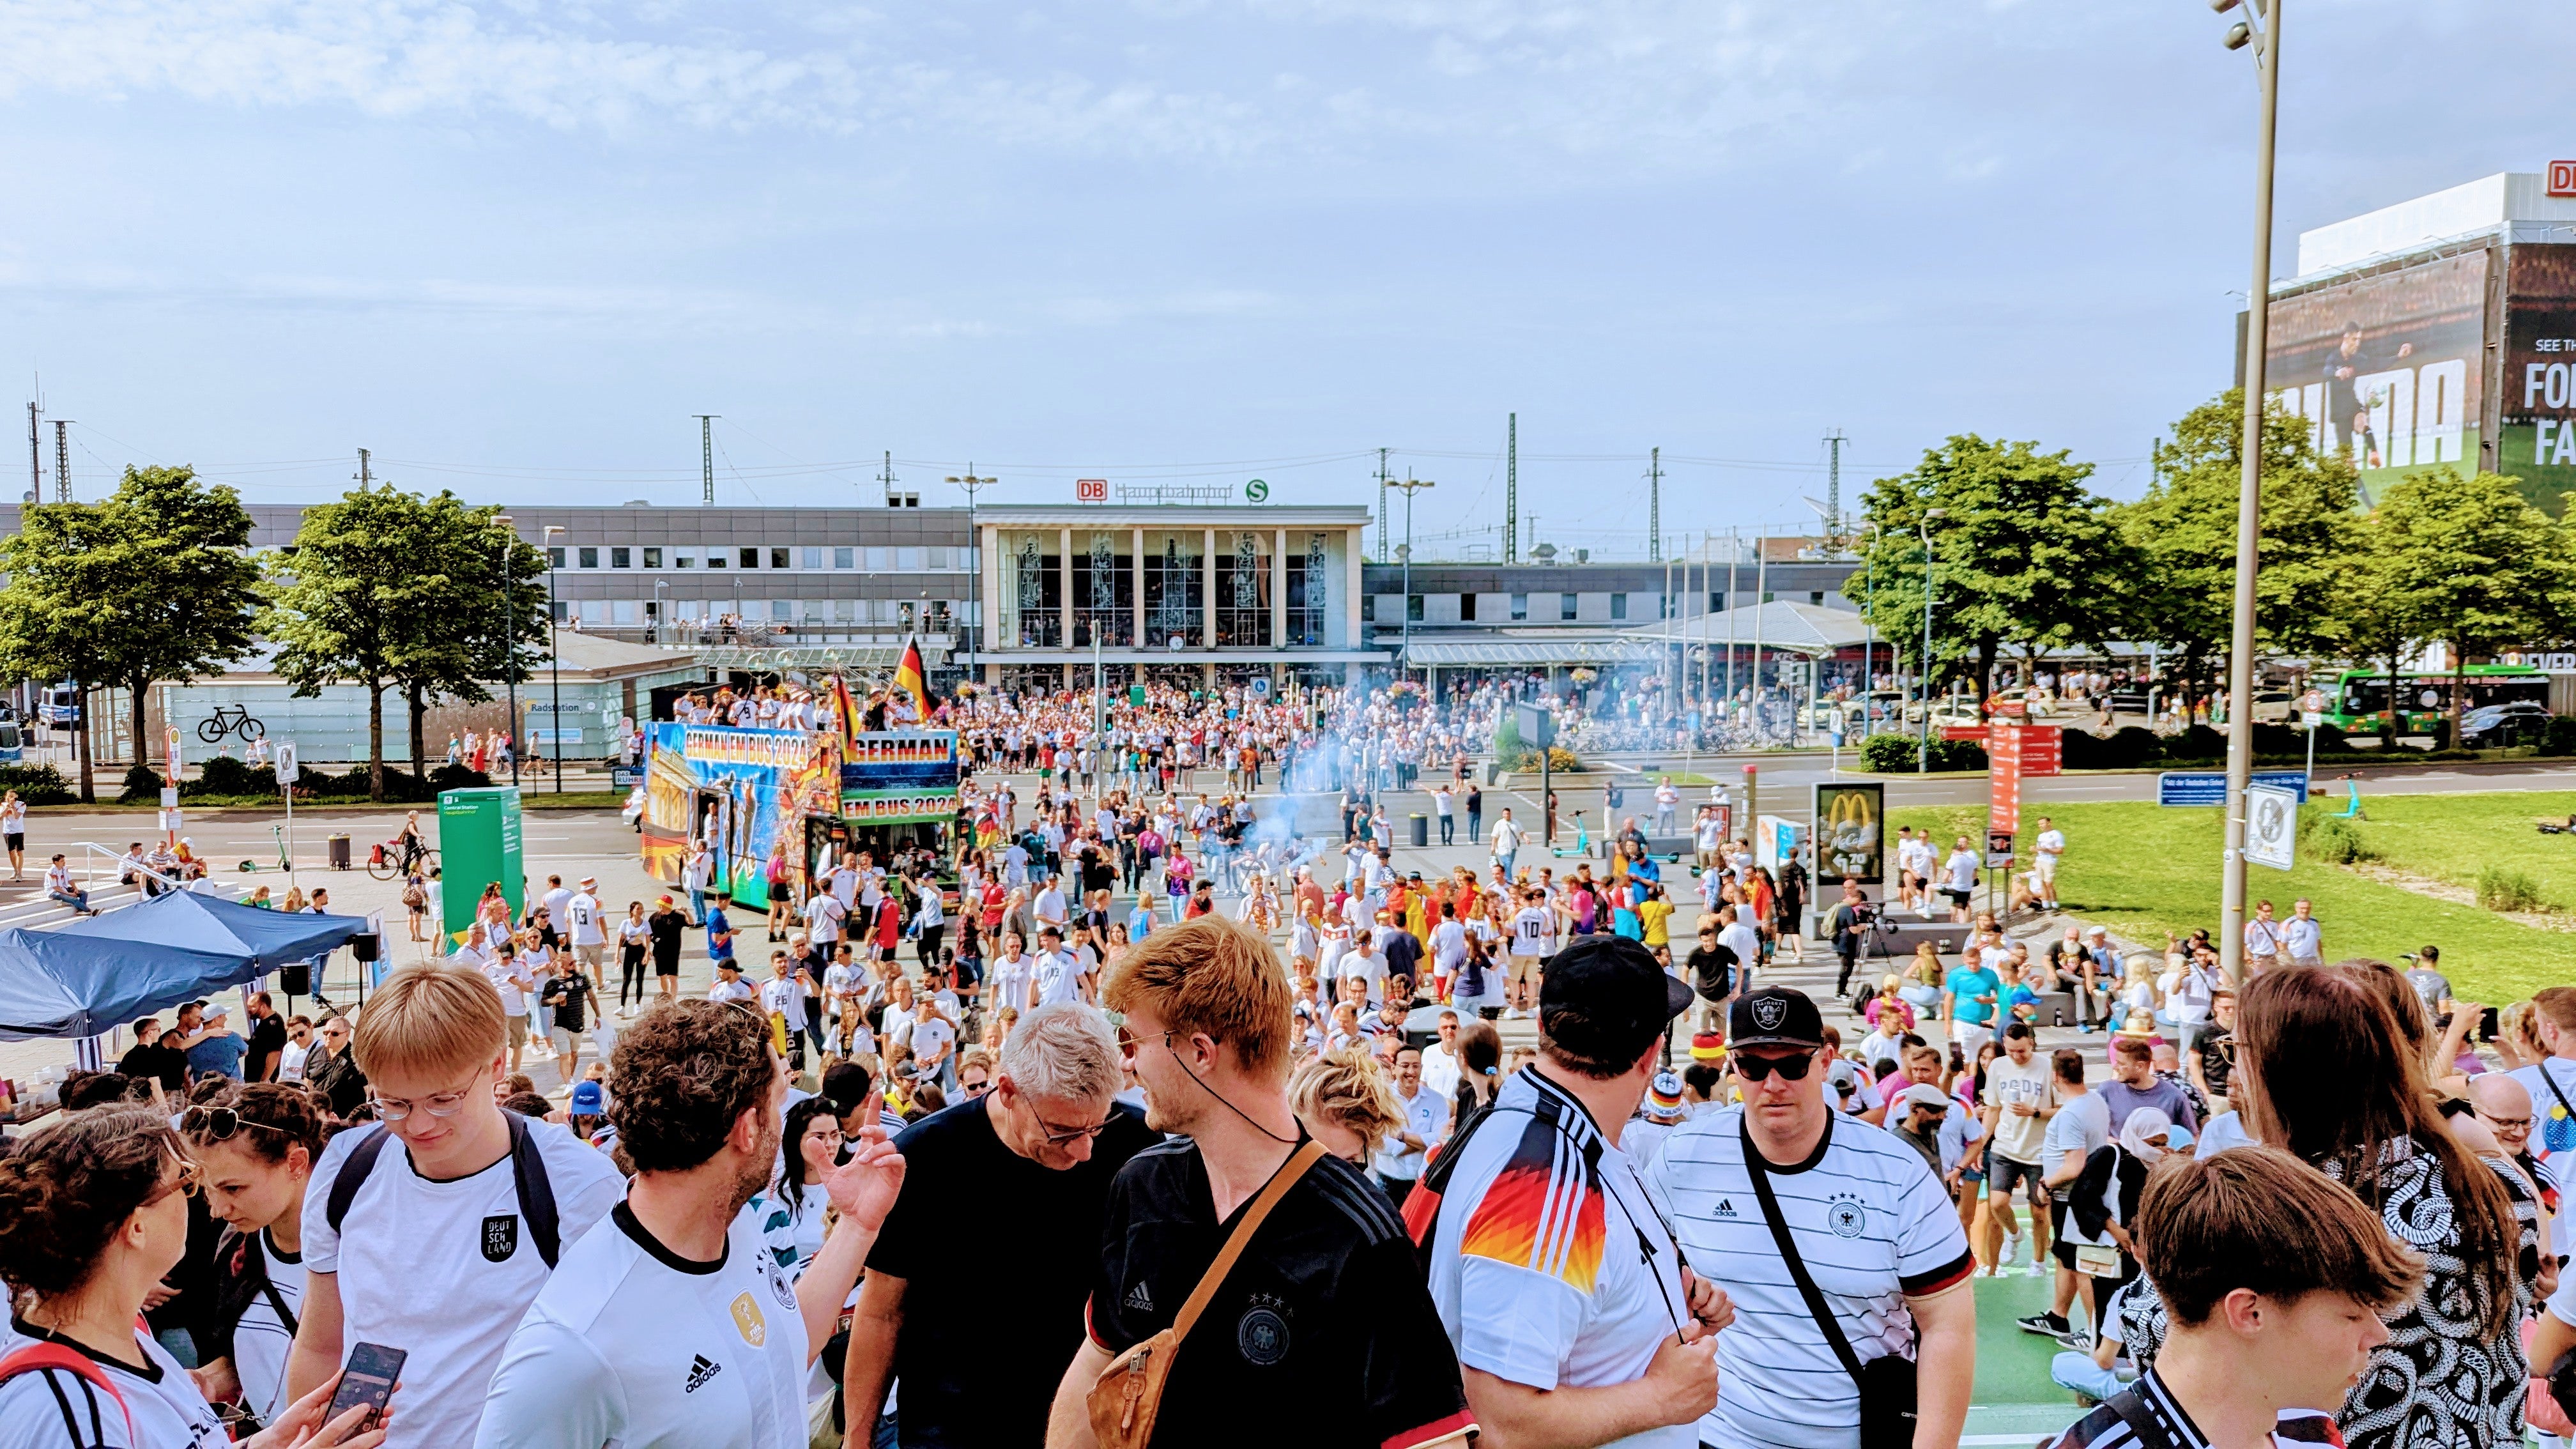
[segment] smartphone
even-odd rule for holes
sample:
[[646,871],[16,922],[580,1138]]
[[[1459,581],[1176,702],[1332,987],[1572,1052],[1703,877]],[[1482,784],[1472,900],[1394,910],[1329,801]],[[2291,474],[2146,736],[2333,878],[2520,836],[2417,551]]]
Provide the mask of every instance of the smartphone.
[[2500,1027],[2498,1009],[2490,1006],[2482,1008],[2480,1024],[2477,1030],[2478,1039],[2487,1042],[2493,1042],[2497,1039]]
[[366,1407],[369,1413],[353,1432],[366,1432],[378,1424],[408,1355],[406,1351],[362,1341],[354,1346],[323,1422],[330,1423],[354,1407]]

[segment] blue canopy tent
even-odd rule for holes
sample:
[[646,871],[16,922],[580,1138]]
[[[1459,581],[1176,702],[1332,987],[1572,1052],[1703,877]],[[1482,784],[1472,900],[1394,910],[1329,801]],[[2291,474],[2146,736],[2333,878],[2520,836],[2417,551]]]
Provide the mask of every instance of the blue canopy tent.
[[0,931],[0,1039],[89,1037],[253,979],[289,963],[314,959],[372,927],[367,917],[280,913],[192,892],[169,892],[162,897],[51,931]]

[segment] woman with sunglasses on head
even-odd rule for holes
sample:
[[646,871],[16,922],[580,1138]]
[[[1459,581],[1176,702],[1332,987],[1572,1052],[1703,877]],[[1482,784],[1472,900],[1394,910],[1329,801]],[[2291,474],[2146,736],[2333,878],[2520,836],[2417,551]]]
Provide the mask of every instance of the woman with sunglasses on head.
[[[106,1107],[75,1113],[21,1143],[13,1156],[0,1162],[0,1276],[20,1290],[17,1309],[0,1338],[0,1445],[10,1449],[212,1449],[228,1440],[223,1421],[189,1373],[161,1346],[136,1328],[146,1294],[181,1260],[186,1248],[189,1197],[199,1190],[200,1169],[186,1158],[167,1117],[141,1107]],[[367,1410],[354,1408],[327,1426],[320,1423],[339,1375],[283,1408],[273,1425],[241,1442],[262,1449],[373,1449],[385,1439],[382,1427],[354,1434]]]
[[286,1368],[304,1294],[301,1221],[306,1186],[326,1136],[310,1095],[285,1085],[258,1084],[235,1088],[210,1105],[189,1106],[179,1118],[189,1155],[201,1171],[208,1208],[227,1227],[213,1254],[215,1283],[199,1385],[217,1401],[238,1401],[259,1424],[273,1421],[286,1405]]
[[[2346,1185],[2382,1218],[2393,1238],[2422,1256],[2427,1268],[2420,1287],[2399,1311],[2386,1315],[2388,1334],[2336,1415],[2345,1442],[2357,1449],[2511,1445],[2521,1443],[2528,1369],[2517,1326],[2531,1311],[2539,1264],[2536,1201],[2505,1158],[2479,1156],[2445,1120],[2427,1081],[2423,1056],[2366,962],[2335,967],[2267,972],[2246,983],[2236,1028],[2237,1062],[2230,1100],[2262,1144],[2283,1149]],[[2144,1279],[2122,1301],[2123,1340],[2143,1370],[2161,1347],[2168,1327],[2164,1303]]]
[[784,1115],[782,1165],[768,1192],[751,1206],[766,1214],[774,1243],[783,1236],[794,1241],[794,1261],[779,1264],[792,1276],[798,1275],[822,1248],[826,1237],[829,1194],[824,1182],[839,1164],[844,1138],[838,1108],[829,1098],[818,1096],[801,1099],[788,1108]]

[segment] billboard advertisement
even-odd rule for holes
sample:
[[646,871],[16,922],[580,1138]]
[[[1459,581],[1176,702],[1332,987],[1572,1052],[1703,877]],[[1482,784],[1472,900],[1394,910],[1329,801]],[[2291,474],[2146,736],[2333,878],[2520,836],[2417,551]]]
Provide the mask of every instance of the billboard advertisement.
[[847,744],[839,774],[842,812],[849,819],[875,824],[953,820],[959,806],[960,782],[956,732],[950,731],[863,732]]
[[802,822],[809,817],[837,815],[840,780],[837,740],[824,732],[697,726],[664,721],[650,726],[645,805],[640,822],[643,862],[649,876],[669,884],[682,885],[686,846],[693,840],[705,843],[711,858],[710,892],[728,892],[737,903],[765,909],[769,900],[764,869],[773,848],[783,846],[791,863],[800,861],[804,848]]
[[2372,506],[2403,477],[2429,469],[2447,469],[2467,477],[2480,467],[2481,382],[2489,259],[2485,251],[2473,251],[2277,300],[2270,306],[2265,386],[2272,404],[2307,421],[2319,452],[2349,459],[2359,468],[2364,502]]
[[1884,885],[1884,783],[1872,781],[1856,783],[1820,783],[1815,786],[1816,855],[1815,878],[1819,885],[1839,887],[1846,879],[1868,886]]
[[2524,496],[2555,517],[2564,511],[2564,494],[2576,488],[2576,245],[2516,245],[2509,252],[2497,471],[2520,478]]

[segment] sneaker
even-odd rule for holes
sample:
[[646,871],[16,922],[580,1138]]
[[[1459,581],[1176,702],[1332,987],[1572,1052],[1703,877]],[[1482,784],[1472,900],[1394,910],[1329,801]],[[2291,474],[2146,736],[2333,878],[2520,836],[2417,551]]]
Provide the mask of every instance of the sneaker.
[[2015,1321],[2024,1332],[2047,1337],[2062,1338],[2073,1330],[2067,1319],[2051,1313],[2043,1312],[2025,1316]]
[[2068,1332],[2058,1335],[2056,1339],[2061,1348],[2075,1352],[2090,1353],[2095,1345],[2088,1331],[2071,1328]]
[[2052,1276],[2054,1266],[2045,1260],[2033,1260],[2027,1268],[2027,1276],[2034,1278],[2043,1278]]

